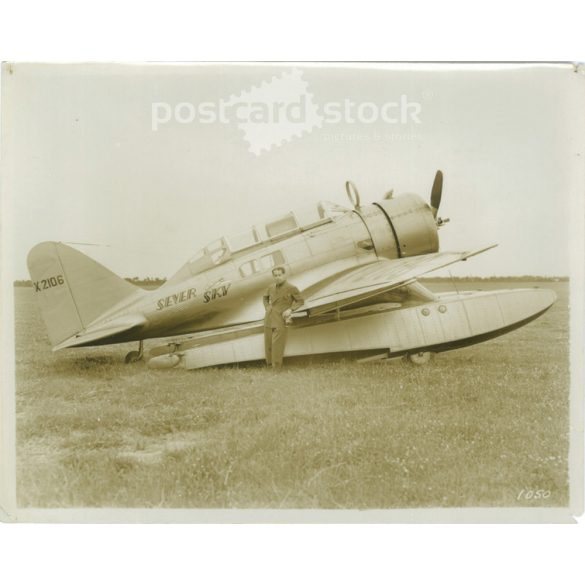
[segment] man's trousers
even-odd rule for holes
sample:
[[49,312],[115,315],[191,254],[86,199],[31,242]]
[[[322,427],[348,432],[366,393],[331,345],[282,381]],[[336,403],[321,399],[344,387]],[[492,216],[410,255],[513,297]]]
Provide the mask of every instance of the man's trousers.
[[267,365],[271,365],[275,368],[278,368],[282,367],[283,358],[286,341],[287,328],[283,325],[282,327],[264,327],[265,353]]

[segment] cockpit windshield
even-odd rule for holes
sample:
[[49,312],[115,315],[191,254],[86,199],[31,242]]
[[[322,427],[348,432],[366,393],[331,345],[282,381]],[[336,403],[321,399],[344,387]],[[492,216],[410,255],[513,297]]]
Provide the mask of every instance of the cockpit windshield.
[[252,227],[245,232],[220,238],[210,243],[194,255],[189,262],[190,273],[194,275],[227,261],[233,255],[262,243],[267,243],[288,237],[333,221],[337,218],[351,211],[346,207],[326,201],[320,201],[317,206],[301,208],[275,218],[263,224]]

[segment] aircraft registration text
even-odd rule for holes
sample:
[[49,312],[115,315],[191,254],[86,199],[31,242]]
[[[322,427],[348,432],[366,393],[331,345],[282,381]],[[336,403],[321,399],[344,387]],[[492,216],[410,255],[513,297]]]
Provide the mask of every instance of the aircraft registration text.
[[40,292],[41,290],[45,290],[54,287],[59,286],[64,284],[64,278],[61,274],[56,276],[53,276],[33,283],[35,292]]

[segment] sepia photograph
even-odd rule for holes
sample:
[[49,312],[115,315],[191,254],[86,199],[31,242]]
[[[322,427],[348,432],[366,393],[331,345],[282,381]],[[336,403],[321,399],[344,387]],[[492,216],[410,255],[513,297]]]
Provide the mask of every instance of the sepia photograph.
[[583,511],[583,339],[585,68],[567,63],[287,63],[44,64],[7,62],[2,64],[2,461],[2,509],[13,521],[264,522],[370,522],[470,521],[568,522]]

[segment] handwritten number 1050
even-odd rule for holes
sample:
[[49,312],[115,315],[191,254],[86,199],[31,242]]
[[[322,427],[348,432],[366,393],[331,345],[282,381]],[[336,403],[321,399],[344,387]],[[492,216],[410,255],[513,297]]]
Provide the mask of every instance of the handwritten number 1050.
[[528,489],[523,489],[518,493],[517,500],[545,500],[551,497],[551,491],[549,490],[538,489],[534,490]]

